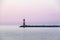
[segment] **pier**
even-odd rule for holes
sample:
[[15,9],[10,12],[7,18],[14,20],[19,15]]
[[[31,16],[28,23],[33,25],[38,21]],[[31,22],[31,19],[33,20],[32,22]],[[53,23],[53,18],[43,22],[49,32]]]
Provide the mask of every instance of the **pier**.
[[60,27],[59,25],[26,25],[25,23],[25,19],[23,19],[23,25],[19,26],[21,27],[25,27],[23,28],[28,27]]

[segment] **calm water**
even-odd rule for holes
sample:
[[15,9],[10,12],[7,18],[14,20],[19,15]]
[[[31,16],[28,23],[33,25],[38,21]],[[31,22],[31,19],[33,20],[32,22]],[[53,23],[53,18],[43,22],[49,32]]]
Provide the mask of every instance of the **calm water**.
[[40,27],[36,28],[37,27],[33,28],[19,28],[19,26],[13,25],[0,25],[0,40],[60,40],[60,27],[56,28],[57,27],[53,28],[49,28],[45,27],[47,28]]

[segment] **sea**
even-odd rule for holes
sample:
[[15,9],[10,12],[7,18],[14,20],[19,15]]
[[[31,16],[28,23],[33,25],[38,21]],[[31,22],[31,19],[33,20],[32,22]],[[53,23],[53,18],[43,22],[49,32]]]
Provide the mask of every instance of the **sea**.
[[0,40],[60,40],[60,27],[30,27],[24,28],[18,26],[20,25],[0,25]]

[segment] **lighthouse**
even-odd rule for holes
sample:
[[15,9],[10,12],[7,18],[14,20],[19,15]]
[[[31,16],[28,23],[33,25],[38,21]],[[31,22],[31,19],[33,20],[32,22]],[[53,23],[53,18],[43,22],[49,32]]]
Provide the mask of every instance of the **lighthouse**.
[[25,19],[23,19],[23,26],[25,26]]

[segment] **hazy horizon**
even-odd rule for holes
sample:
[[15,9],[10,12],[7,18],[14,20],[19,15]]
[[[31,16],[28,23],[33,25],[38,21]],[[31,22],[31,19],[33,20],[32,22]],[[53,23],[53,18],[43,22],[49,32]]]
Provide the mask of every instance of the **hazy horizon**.
[[1,2],[0,7],[0,24],[8,24],[6,25],[11,24],[16,24],[17,25],[22,24],[22,21],[24,17],[26,20],[26,24],[60,24],[60,1],[58,0],[1,0],[0,4]]

